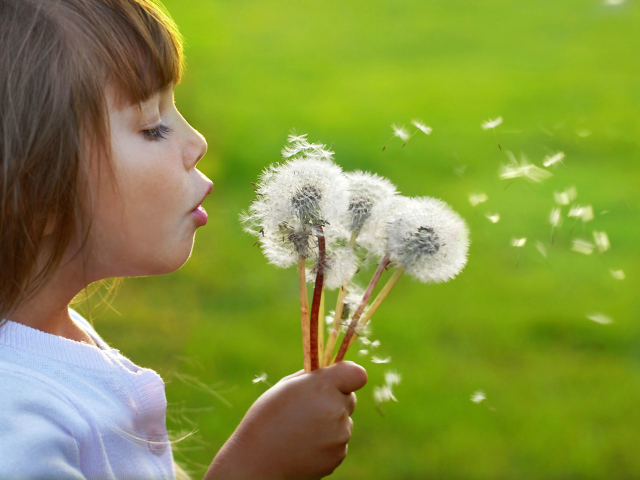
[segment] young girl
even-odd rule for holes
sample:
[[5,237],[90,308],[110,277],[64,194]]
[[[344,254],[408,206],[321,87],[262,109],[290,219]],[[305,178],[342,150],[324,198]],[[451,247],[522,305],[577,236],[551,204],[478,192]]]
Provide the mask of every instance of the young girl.
[[[173,87],[180,79],[182,64],[181,40],[172,22],[151,0],[0,0],[0,320],[0,429],[0,478],[128,479],[176,477],[165,421],[166,403],[163,382],[155,372],[137,366],[106,344],[89,324],[67,305],[87,285],[111,277],[154,275],[175,271],[189,259],[196,229],[206,223],[207,215],[201,204],[214,186],[195,166],[207,150],[205,139],[186,122],[173,103]],[[214,458],[206,479],[279,479],[318,478],[331,473],[345,458],[356,400],[353,392],[366,384],[366,372],[355,364],[344,362],[309,374],[298,373],[285,378],[256,401],[234,433]]]

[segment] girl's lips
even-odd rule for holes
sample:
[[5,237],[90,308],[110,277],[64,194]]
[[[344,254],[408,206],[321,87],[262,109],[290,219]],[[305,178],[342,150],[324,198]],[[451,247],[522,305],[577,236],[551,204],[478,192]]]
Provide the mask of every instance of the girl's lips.
[[206,210],[201,206],[203,205],[200,205],[194,209],[191,213],[192,216],[198,224],[202,226],[206,225],[208,218],[208,216]]

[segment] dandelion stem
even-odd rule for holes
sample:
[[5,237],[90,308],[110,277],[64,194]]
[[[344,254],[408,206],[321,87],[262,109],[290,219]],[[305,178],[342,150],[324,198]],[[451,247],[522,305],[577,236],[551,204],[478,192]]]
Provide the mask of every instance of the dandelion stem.
[[[358,328],[364,328],[368,322],[376,312],[379,307],[386,298],[397,282],[404,273],[405,269],[405,266],[399,266],[392,276],[387,282],[374,301],[367,312],[359,321]],[[347,348],[351,346],[355,340],[354,336],[351,340]]]
[[325,289],[323,288],[322,290],[319,311],[318,318],[318,341],[319,363],[319,367],[322,368],[326,365],[324,361],[325,335]]
[[[325,349],[324,356],[324,365],[329,366],[339,331],[339,327],[344,309],[344,300],[348,291],[349,279],[346,279],[343,283],[338,294],[338,297],[336,305],[334,319],[329,331],[329,335]],[[352,232],[348,245],[353,249],[355,245],[357,234],[356,232]]]
[[326,246],[324,234],[322,226],[319,225],[315,227],[317,234],[319,251],[317,271],[312,303],[310,322],[310,371],[319,369],[318,328],[319,324],[318,320],[324,281],[324,272],[326,257]]
[[358,322],[383,272],[389,264],[389,255],[385,255],[378,267],[364,294],[361,302],[353,316],[352,320],[346,332],[335,359],[334,362],[338,362],[343,359],[349,346],[351,340],[354,336]]
[[299,256],[298,261],[298,271],[299,283],[300,297],[301,319],[303,343],[304,367],[305,372],[310,372],[311,363],[310,362],[310,343],[309,320],[309,311],[307,291],[306,280],[306,270],[305,259],[303,256]]

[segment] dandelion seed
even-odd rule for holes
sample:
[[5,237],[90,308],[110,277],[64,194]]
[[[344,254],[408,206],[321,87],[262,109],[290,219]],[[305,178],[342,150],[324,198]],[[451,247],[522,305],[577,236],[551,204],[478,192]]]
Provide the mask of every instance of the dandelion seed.
[[550,224],[554,227],[558,227],[561,225],[562,219],[561,212],[560,208],[556,207],[552,209],[549,218]]
[[411,137],[404,127],[398,127],[394,124],[392,124],[393,135],[400,138],[401,140],[406,141]]
[[374,387],[373,393],[374,401],[378,404],[384,403],[389,401],[393,401],[397,402],[398,401],[394,395],[391,388],[387,385],[378,386]]
[[363,350],[359,350],[358,354],[362,356],[368,355],[369,353],[369,351],[365,349],[361,349]]
[[371,362],[373,363],[380,364],[385,364],[390,362],[392,357],[382,358],[376,356],[372,356],[371,358]]
[[609,317],[601,313],[593,313],[591,314],[585,315],[588,319],[600,324],[605,325],[607,325],[613,323],[613,320]]
[[492,120],[490,119],[484,122],[483,122],[481,126],[483,130],[493,129],[503,123],[503,118],[500,116]]
[[521,238],[513,238],[511,242],[511,245],[514,247],[522,247],[526,244],[527,238],[525,237]]
[[577,196],[577,191],[575,186],[573,186],[562,192],[554,192],[554,198],[556,203],[560,205],[567,205],[571,203]]
[[454,168],[454,173],[458,176],[462,177],[466,171],[467,165],[461,165],[459,166]]
[[305,142],[307,141],[306,136],[307,138],[307,134],[298,135],[294,134],[290,134],[288,137],[288,143]]
[[263,373],[259,375],[256,375],[254,379],[253,378],[252,383],[256,384],[257,383],[267,383],[267,379],[268,377],[266,373]]
[[378,348],[380,345],[381,344],[379,340],[376,340],[370,343],[371,348]]
[[599,252],[602,253],[606,251],[610,248],[610,243],[608,237],[608,235],[604,232],[593,231],[594,242],[598,248]]
[[432,132],[432,128],[426,125],[422,122],[419,120],[412,120],[412,124],[427,135],[428,135]]
[[567,216],[581,219],[585,223],[594,219],[594,214],[593,209],[591,205],[582,206],[578,205],[575,205],[571,207]]
[[556,154],[549,156],[545,157],[543,160],[543,166],[545,167],[549,167],[558,163],[562,163],[562,162],[565,157],[565,156],[564,152],[557,152]]
[[401,376],[395,370],[393,371],[387,371],[384,376],[385,380],[385,384],[390,387],[394,386],[399,384],[401,380]]
[[618,6],[624,4],[626,0],[605,0],[604,3],[607,6]]
[[591,135],[592,133],[590,130],[586,129],[577,129],[576,132],[577,135],[582,138],[585,138]]
[[507,165],[502,165],[499,172],[499,177],[504,180],[506,179],[525,178],[535,182],[540,182],[552,176],[552,173],[528,162],[527,158],[523,155],[519,164],[511,152],[506,152],[511,159],[511,163]]
[[471,396],[471,401],[474,403],[480,403],[486,399],[485,393],[482,391],[475,391]]
[[499,213],[489,214],[488,212],[485,216],[490,222],[495,224],[496,223],[500,220],[501,217]]
[[469,194],[469,201],[471,205],[475,207],[475,206],[488,200],[488,196],[483,192],[479,193],[473,194]]
[[595,247],[591,242],[585,240],[579,239],[573,239],[572,250],[586,255],[590,255],[593,251]]
[[625,272],[622,270],[614,270],[610,269],[609,271],[612,277],[617,280],[622,280],[626,278]]
[[405,268],[405,272],[424,283],[448,281],[456,276],[466,264],[469,241],[469,232],[464,220],[444,202],[430,197],[410,198],[398,196],[386,224],[386,234],[387,240],[386,249],[376,252],[381,257],[388,255],[391,261]]
[[536,247],[537,249],[544,258],[547,258],[547,250],[543,243],[539,241],[536,241]]

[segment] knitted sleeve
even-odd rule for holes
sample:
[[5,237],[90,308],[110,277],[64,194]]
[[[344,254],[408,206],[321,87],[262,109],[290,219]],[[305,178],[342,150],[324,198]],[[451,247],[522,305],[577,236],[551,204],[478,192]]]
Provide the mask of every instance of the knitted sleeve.
[[41,479],[64,479],[75,480],[84,478],[81,472],[78,437],[86,428],[84,421],[72,405],[47,384],[21,373],[0,368],[0,478]]

